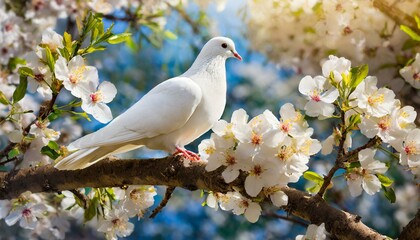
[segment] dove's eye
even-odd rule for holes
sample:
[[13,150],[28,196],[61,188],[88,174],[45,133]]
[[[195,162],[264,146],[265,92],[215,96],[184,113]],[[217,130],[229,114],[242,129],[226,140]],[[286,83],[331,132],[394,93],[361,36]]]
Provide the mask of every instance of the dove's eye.
[[221,48],[227,48],[227,44],[225,43],[224,42],[221,46],[223,47]]

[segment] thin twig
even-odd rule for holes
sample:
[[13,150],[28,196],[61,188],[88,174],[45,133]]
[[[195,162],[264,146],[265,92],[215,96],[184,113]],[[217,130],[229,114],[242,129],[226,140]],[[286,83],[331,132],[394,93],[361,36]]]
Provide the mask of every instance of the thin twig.
[[84,206],[82,206],[85,210],[87,207],[88,198],[83,193],[76,189],[72,189],[68,191],[72,192],[80,201],[81,199],[81,201],[83,205]]
[[167,204],[172,195],[172,194],[175,189],[175,187],[167,187],[164,198],[163,198],[158,207],[157,207],[153,210],[151,216],[150,214],[149,218],[154,218]]
[[288,221],[294,223],[295,223],[304,227],[307,227],[308,225],[309,224],[305,222],[298,219],[287,216],[284,216],[274,212],[268,212],[264,214],[265,216],[270,217],[276,218]]
[[341,110],[341,130],[340,128],[341,137],[339,142],[337,158],[336,159],[334,165],[330,170],[326,176],[324,176],[324,181],[318,193],[316,194],[322,198],[326,190],[330,185],[333,177],[336,171],[342,167],[343,167],[342,157],[346,155],[346,151],[344,145],[346,139],[347,131],[345,123],[345,112]]
[[417,25],[413,17],[407,14],[401,10],[397,7],[392,5],[387,5],[387,1],[381,0],[374,0],[373,2],[373,6],[379,10],[393,20],[394,20],[397,25],[405,25],[409,27],[414,31],[420,34],[420,29],[417,28]]

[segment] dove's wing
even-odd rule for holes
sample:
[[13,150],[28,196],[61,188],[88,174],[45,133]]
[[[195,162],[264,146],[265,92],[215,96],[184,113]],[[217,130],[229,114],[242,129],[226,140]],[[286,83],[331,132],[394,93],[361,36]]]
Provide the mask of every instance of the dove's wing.
[[202,97],[201,88],[189,78],[183,77],[177,77],[165,81],[158,85],[144,96],[134,105],[125,112],[116,118],[109,124],[98,131],[81,138],[70,144],[69,149],[77,149],[111,145],[139,140],[145,138],[149,138],[157,136],[161,134],[166,134],[181,128],[188,120],[194,112]]

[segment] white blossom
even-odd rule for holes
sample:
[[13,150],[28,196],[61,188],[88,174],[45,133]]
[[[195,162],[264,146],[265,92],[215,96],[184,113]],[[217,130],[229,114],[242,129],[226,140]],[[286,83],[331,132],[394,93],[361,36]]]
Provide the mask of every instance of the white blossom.
[[120,237],[126,237],[130,235],[133,231],[134,229],[134,224],[130,222],[129,223],[129,218],[127,212],[123,210],[118,208],[113,208],[105,218],[99,221],[98,231],[106,233],[105,234],[107,239],[117,240],[119,236]]
[[328,60],[323,63],[322,68],[322,72],[324,77],[329,78],[330,74],[332,73],[334,77],[334,81],[338,82],[338,83],[342,81],[343,78],[342,75],[348,75],[351,67],[351,62],[347,59],[343,57],[338,58],[338,57],[331,55],[330,55]]
[[[333,128],[333,133],[323,141],[321,153],[325,155],[330,154],[332,151],[334,146],[339,146],[339,143],[341,139],[342,135],[339,129],[335,128]],[[344,147],[345,149],[349,149],[352,145],[352,141],[351,134],[350,132],[346,134],[345,142],[344,143]]]
[[273,185],[273,182],[276,182],[278,174],[278,171],[275,166],[273,162],[267,161],[261,158],[257,158],[247,164],[245,164],[243,170],[247,171],[249,175],[245,178],[245,189],[247,193],[250,197],[255,197],[259,194],[263,187],[267,187]]
[[113,119],[111,109],[105,104],[112,101],[115,96],[117,91],[114,85],[110,82],[104,81],[99,85],[98,89],[94,92],[92,92],[88,95],[82,96],[82,108],[86,113],[90,114],[101,123],[106,123]]
[[326,117],[331,117],[335,110],[333,103],[338,98],[339,94],[337,89],[331,86],[325,77],[321,76],[316,76],[314,79],[310,76],[306,76],[300,81],[299,88],[299,92],[304,95],[310,101],[306,103],[305,108],[306,114],[313,117],[319,117],[317,116]]
[[236,192],[231,192],[225,195],[229,196],[229,200],[225,203],[224,204],[224,210],[232,210],[233,214],[240,215],[244,214],[245,218],[250,222],[254,223],[258,220],[262,210],[260,205],[257,203],[247,198],[242,196],[240,193]]
[[65,88],[70,91],[73,96],[80,98],[87,96],[92,92],[95,91],[99,83],[98,71],[95,67],[91,66],[87,66],[84,59],[79,54],[71,59],[68,63],[64,58],[60,56],[56,62],[54,71],[57,79],[62,80]]
[[234,142],[237,141],[233,131],[237,128],[241,128],[242,126],[247,124],[249,116],[246,114],[245,110],[241,109],[240,109],[233,111],[232,115],[230,123],[229,123],[224,120],[220,120],[213,126],[212,131],[219,136],[222,137],[227,140]]
[[129,186],[125,192],[125,199],[123,200],[122,207],[127,212],[129,217],[133,217],[137,215],[140,219],[144,214],[147,208],[153,206],[154,202],[154,196],[156,196],[156,189],[152,186]]
[[53,52],[58,52],[58,48],[63,48],[63,37],[51,29],[49,28],[42,33],[42,37],[41,44],[46,45],[47,45],[49,49]]
[[349,187],[350,192],[353,197],[359,196],[362,192],[362,187],[369,195],[373,195],[381,189],[381,183],[378,178],[375,174],[382,174],[386,172],[387,168],[385,164],[374,159],[374,156],[377,150],[367,149],[362,149],[358,154],[359,161],[362,166],[352,169],[346,174],[347,184]]
[[45,50],[38,47],[35,51],[30,52],[25,55],[26,62],[26,66],[32,69],[34,77],[28,77],[28,91],[33,92],[37,91],[40,95],[47,99],[51,99],[52,95],[51,84],[52,86],[52,74],[48,66],[44,64],[46,58],[45,55]]
[[307,229],[307,231],[305,235],[300,235],[296,236],[295,240],[322,240],[331,239],[328,237],[328,233],[325,228],[325,223],[323,223],[318,226],[314,224],[310,224]]
[[19,207],[18,207],[11,211],[9,215],[5,218],[5,221],[8,226],[14,225],[15,223],[19,221],[19,225],[23,228],[30,229],[34,229],[36,226],[38,222],[39,218],[43,218],[45,213],[47,209],[45,205],[40,203],[36,204],[32,202],[31,202],[23,206]]
[[409,167],[413,173],[413,174],[420,175],[420,129],[417,128],[409,132],[405,139],[401,142],[399,148],[396,150],[400,151],[400,164],[404,165],[405,166],[409,166]]
[[382,117],[386,115],[391,113],[395,104],[395,93],[391,90],[383,87],[378,89],[377,86],[377,77],[368,76],[365,80],[360,83],[355,90],[348,98],[352,100],[351,104],[358,107],[368,114],[374,117]]
[[279,110],[280,117],[279,121],[270,111],[264,111],[264,115],[268,121],[272,124],[275,129],[279,129],[284,135],[290,135],[294,137],[298,137],[304,135],[307,128],[308,128],[308,124],[304,118],[304,117],[300,112],[295,110],[294,106],[290,103],[286,103]]
[[10,201],[11,200],[0,200],[0,219],[2,219],[6,217],[9,213],[12,207],[12,205]]
[[413,62],[409,65],[403,68],[399,71],[403,78],[413,87],[417,89],[420,89],[420,53],[417,53],[415,57],[415,61]]

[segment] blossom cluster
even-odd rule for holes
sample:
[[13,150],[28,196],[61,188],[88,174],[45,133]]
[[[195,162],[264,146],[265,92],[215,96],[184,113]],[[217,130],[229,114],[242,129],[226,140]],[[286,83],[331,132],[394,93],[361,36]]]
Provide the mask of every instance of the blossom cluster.
[[286,205],[288,197],[280,189],[289,183],[296,182],[308,168],[309,158],[321,149],[320,141],[311,138],[313,130],[304,119],[302,114],[294,108],[293,104],[287,103],[280,108],[280,120],[271,111],[267,110],[262,114],[255,117],[248,121],[249,117],[243,109],[237,110],[233,113],[230,123],[220,120],[213,128],[213,133],[209,139],[203,140],[199,146],[200,157],[207,162],[206,171],[213,171],[223,166],[222,176],[227,183],[234,181],[242,172],[246,174],[244,187],[247,197],[237,191],[225,194],[218,193],[210,194],[207,201],[208,206],[216,208],[218,203],[223,210],[231,210],[236,214],[243,214],[251,222],[257,221],[262,209],[255,200],[259,197],[269,197],[275,206]]
[[[397,23],[373,5],[375,1],[340,0],[336,1],[320,0],[297,0],[295,1],[248,1],[249,9],[249,16],[248,27],[250,32],[249,36],[252,46],[258,51],[262,52],[272,60],[283,65],[296,67],[298,73],[309,74],[316,74],[321,60],[325,59],[329,54],[344,56],[357,65],[367,63],[376,74],[380,76],[381,85],[389,84],[394,91],[399,91],[404,83],[400,78],[395,79],[394,74],[398,72],[399,56],[409,54],[403,46],[408,38],[404,32],[400,31]],[[410,16],[419,12],[420,3],[416,1],[400,1],[392,3],[391,9],[397,8],[400,12]]]
[[[70,229],[70,218],[79,221],[85,217],[85,223],[96,228],[100,232],[105,233],[107,239],[117,239],[117,237],[126,237],[132,233],[135,225],[128,220],[134,217],[142,218],[147,209],[153,206],[156,193],[156,189],[151,186],[130,186],[126,189],[114,188],[106,189],[107,195],[101,195],[99,190],[92,190],[86,194],[84,189],[78,190],[79,194],[75,195],[69,191],[64,191],[60,194],[57,194],[54,201],[49,201],[49,197],[44,194],[33,194],[26,192],[20,195],[17,199],[11,200],[0,200],[0,219],[5,219],[6,224],[9,226],[19,223],[19,226],[33,231],[32,233],[44,239],[64,239],[66,234]],[[84,210],[81,203],[86,200],[80,199],[80,195],[91,201],[98,201],[99,197],[102,201],[106,201],[110,205],[96,206]],[[86,219],[86,215],[85,211],[93,211],[90,219]],[[102,211],[98,211],[98,217],[93,218],[98,208],[102,208]]]
[[[399,100],[395,99],[395,93],[390,89],[383,87],[377,88],[377,78],[372,76],[356,76],[362,73],[364,68],[351,68],[351,62],[343,57],[329,56],[329,60],[325,61],[322,66],[323,76],[307,76],[302,79],[299,85],[299,90],[308,100],[305,106],[306,115],[323,119],[339,116],[337,105],[344,113],[345,125],[350,129],[350,124],[356,124],[359,131],[368,138],[378,137],[385,143],[390,145],[400,153],[400,164],[409,167],[414,174],[419,175],[420,155],[420,131],[414,123],[417,114],[413,107],[409,106],[401,107]],[[354,196],[360,195],[363,188],[368,194],[372,195],[379,191],[382,186],[378,176],[387,172],[386,164],[374,159],[375,149],[363,149],[358,154],[358,160],[360,166],[348,169],[346,176],[350,192]],[[344,133],[335,127],[332,135],[324,141],[322,153],[327,154],[331,153],[334,145],[338,147],[342,134],[346,134],[343,148],[348,149],[352,146],[351,129]],[[358,74],[354,69],[360,70]]]

